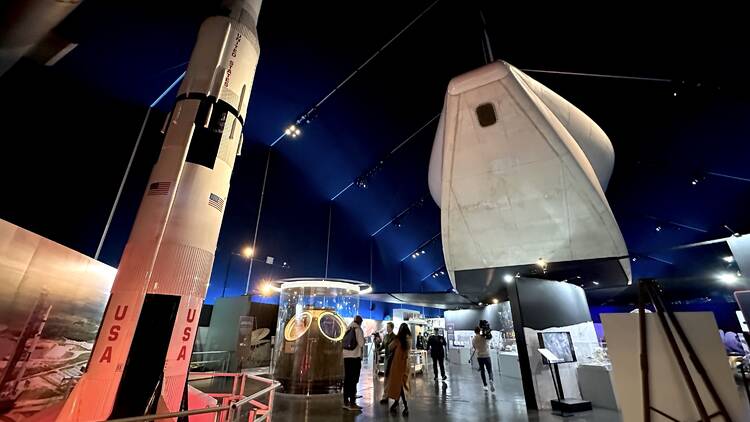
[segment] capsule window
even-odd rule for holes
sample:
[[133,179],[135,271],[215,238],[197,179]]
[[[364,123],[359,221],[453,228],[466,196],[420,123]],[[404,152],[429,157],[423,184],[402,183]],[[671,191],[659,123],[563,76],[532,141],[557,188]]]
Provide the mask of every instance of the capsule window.
[[497,119],[494,107],[492,103],[485,103],[480,105],[476,108],[476,112],[479,123],[481,127],[487,127],[492,125],[496,123]]

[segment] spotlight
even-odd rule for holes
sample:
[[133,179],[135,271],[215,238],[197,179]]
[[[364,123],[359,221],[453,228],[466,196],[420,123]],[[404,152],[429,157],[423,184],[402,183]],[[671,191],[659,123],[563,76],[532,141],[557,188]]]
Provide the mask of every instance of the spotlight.
[[725,262],[730,263],[734,262],[734,257],[730,255],[731,256],[726,256],[722,258]]
[[423,250],[422,249],[421,254],[425,254],[425,251]]
[[272,285],[268,282],[264,282],[260,287],[260,291],[262,296],[270,296],[274,291],[274,289]]
[[503,277],[503,280],[507,283],[508,283],[512,282],[514,278],[513,276],[509,274],[505,274]]
[[445,272],[441,270],[440,273],[440,275],[445,275]]
[[541,268],[544,273],[546,273],[547,269],[547,263],[544,259],[540,257],[537,261],[536,264],[539,268]]
[[637,261],[637,257],[633,257],[632,260],[632,262],[636,262]]
[[691,181],[692,185],[696,185],[698,184],[698,180],[696,179],[694,179]]
[[294,137],[301,134],[300,130],[296,125],[292,124],[284,130],[285,135],[291,135]]
[[248,258],[250,258],[254,255],[254,251],[252,247],[248,246],[247,246],[242,249],[242,253],[243,257]]
[[496,298],[495,298],[492,300],[493,304],[498,304],[499,302],[500,301]]
[[597,281],[593,281],[594,286],[595,285],[599,285],[599,282]]
[[485,305],[481,302],[479,302],[478,304],[479,306],[483,306]]
[[301,135],[301,131],[296,125],[292,124],[284,130],[284,134],[288,136],[290,135],[294,138],[295,138],[300,135]]
[[660,226],[656,226],[655,230],[658,232],[660,232],[662,229],[662,227]]
[[416,252],[415,254],[412,254],[412,258],[415,259],[417,258]]
[[736,274],[725,272],[726,273],[721,273],[717,276],[718,280],[722,282],[727,284],[731,284],[737,281],[738,278]]

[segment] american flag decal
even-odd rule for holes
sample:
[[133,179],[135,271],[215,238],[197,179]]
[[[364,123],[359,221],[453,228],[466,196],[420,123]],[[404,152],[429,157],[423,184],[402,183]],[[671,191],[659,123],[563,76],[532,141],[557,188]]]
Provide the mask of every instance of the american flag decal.
[[209,197],[208,204],[209,206],[213,207],[221,212],[222,211],[223,211],[224,204],[224,200],[217,195],[211,193]]
[[150,184],[148,189],[147,196],[162,195],[167,195],[171,186],[171,182],[155,182]]

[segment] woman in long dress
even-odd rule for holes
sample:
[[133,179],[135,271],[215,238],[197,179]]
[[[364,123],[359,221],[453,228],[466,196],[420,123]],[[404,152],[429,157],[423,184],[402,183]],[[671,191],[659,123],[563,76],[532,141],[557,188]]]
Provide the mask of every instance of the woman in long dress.
[[409,389],[409,378],[410,372],[409,357],[409,353],[411,341],[411,333],[407,324],[403,322],[399,328],[396,341],[391,342],[392,356],[392,361],[390,364],[390,371],[387,380],[387,394],[388,398],[396,400],[390,408],[391,413],[397,414],[399,405],[399,398],[403,401],[404,409],[402,413],[403,416],[408,416],[408,406],[405,394]]

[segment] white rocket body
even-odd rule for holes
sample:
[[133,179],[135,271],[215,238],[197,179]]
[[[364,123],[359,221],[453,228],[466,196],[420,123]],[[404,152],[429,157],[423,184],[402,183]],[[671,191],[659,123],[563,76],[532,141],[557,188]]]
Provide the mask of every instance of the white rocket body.
[[160,413],[180,411],[201,308],[208,285],[233,167],[241,146],[243,124],[259,53],[259,45],[255,28],[261,0],[235,2],[231,15],[210,17],[201,26],[185,77],[179,89],[177,101],[167,123],[166,137],[158,160],[154,167],[118,270],[109,301],[87,370],[63,407],[58,420],[88,421],[144,414],[148,409],[140,408],[139,395],[148,394],[149,411]]

